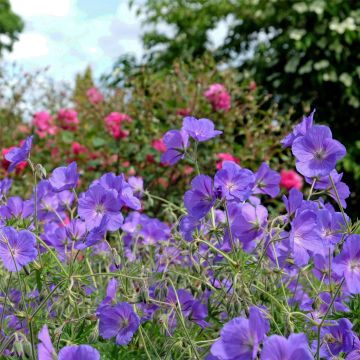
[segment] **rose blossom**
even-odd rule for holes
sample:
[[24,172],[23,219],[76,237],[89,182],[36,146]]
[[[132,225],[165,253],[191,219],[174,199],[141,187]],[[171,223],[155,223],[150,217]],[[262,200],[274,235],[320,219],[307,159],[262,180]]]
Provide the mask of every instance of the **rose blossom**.
[[291,170],[288,170],[282,169],[280,173],[281,177],[280,184],[280,186],[288,190],[292,188],[297,188],[295,189],[301,190],[301,189],[303,185],[303,180],[301,176],[295,171],[290,169]]

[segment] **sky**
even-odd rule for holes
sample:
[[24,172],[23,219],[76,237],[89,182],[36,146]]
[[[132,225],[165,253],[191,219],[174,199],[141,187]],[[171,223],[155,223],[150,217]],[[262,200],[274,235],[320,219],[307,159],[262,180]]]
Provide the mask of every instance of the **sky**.
[[121,54],[132,53],[140,59],[143,53],[140,37],[141,33],[140,21],[135,14],[135,9],[129,9],[127,0],[10,0],[13,11],[22,17],[25,23],[25,29],[21,35],[19,41],[15,43],[13,51],[5,55],[5,60],[16,61],[27,71],[49,67],[48,74],[57,80],[73,81],[75,73],[84,71],[87,65],[92,66],[95,76],[99,76],[105,72],[110,72],[113,63]]
[[[141,20],[135,15],[135,9],[129,9],[128,0],[10,0],[13,11],[22,17],[25,23],[25,29],[20,35],[19,41],[15,43],[13,51],[5,55],[5,60],[18,62],[27,71],[31,71],[48,68],[47,74],[56,80],[73,82],[76,73],[83,72],[87,65],[91,65],[96,79],[102,74],[110,72],[115,61],[121,54],[130,53],[140,59],[143,54],[141,39]],[[222,22],[210,34],[210,38],[215,46],[221,42],[226,32],[226,23]],[[168,33],[172,30],[167,28],[160,23],[160,28]],[[137,5],[144,0],[136,0]]]

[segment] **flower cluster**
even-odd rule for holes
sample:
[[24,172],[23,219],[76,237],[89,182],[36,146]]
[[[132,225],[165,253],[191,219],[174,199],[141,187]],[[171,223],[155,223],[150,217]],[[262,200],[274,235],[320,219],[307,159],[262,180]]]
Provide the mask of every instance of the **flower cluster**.
[[[308,185],[302,193],[303,179],[294,171],[278,173],[265,161],[256,169],[246,169],[232,154],[218,154],[219,163],[215,172],[202,168],[199,156],[202,145],[222,134],[211,120],[185,116],[181,129],[169,131],[151,145],[162,154],[162,163],[172,166],[185,158],[193,163],[195,173],[183,198],[183,203],[174,203],[168,199],[151,193],[141,177],[108,172],[98,177],[81,192],[79,188],[81,175],[76,162],[56,168],[47,176],[40,164],[31,161],[32,136],[6,154],[10,172],[23,162],[28,163],[34,179],[32,193],[27,199],[13,194],[10,179],[0,180],[0,255],[4,285],[1,289],[2,302],[0,319],[2,356],[47,359],[100,359],[100,354],[112,358],[141,358],[145,352],[148,358],[178,358],[218,360],[306,360],[359,359],[360,344],[356,305],[360,291],[360,237],[345,210],[349,189],[336,169],[336,164],[345,154],[345,148],[332,135],[328,127],[314,124],[313,113],[301,122],[283,142],[294,154],[297,169]],[[78,143],[73,150],[80,156],[84,150]],[[110,118],[129,121],[116,113]],[[288,191],[281,198],[281,186]]]
[[204,93],[204,95],[211,105],[214,110],[217,111],[221,110],[226,111],[230,110],[231,106],[231,97],[224,85],[217,83],[215,83],[210,86]]
[[113,136],[113,138],[117,140],[125,138],[129,135],[128,131],[122,129],[122,124],[125,122],[130,122],[132,121],[131,117],[130,117],[126,114],[115,112],[111,112],[105,119],[105,127],[108,132]]

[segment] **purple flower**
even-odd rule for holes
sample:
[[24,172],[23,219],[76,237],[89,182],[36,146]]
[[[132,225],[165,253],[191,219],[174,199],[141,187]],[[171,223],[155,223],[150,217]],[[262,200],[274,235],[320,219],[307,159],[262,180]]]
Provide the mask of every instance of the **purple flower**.
[[203,142],[222,134],[222,131],[216,130],[215,131],[214,124],[211,120],[203,118],[201,119],[197,119],[194,117],[188,116],[183,119],[183,124],[182,129],[191,137],[195,140],[199,142]]
[[346,150],[342,144],[336,140],[332,139],[332,134],[330,130],[327,126],[315,125],[309,129],[305,135],[295,139],[292,147],[292,151],[296,159],[296,167],[299,173],[307,177],[316,177],[328,175],[336,167],[336,162],[345,156]]
[[267,222],[268,211],[264,206],[260,205],[254,206],[246,202],[240,209],[233,221],[231,226],[233,234],[236,237],[241,241],[245,249],[252,249],[251,242],[262,234]]
[[315,112],[315,108],[310,115],[308,117],[304,116],[302,122],[296,125],[291,133],[284,138],[281,142],[284,148],[292,146],[294,140],[300,136],[304,136],[309,129],[313,126],[313,117]]
[[101,221],[99,225],[92,228],[88,233],[85,238],[83,237],[82,237],[76,242],[75,247],[76,249],[81,250],[97,244],[101,242],[105,237],[107,232],[109,220],[109,217],[105,216],[101,219]]
[[139,233],[145,245],[153,245],[158,242],[168,239],[170,234],[170,230],[168,226],[160,221],[161,220],[148,218],[144,221],[141,221],[142,228]]
[[201,327],[204,328],[210,326],[210,324],[204,320],[208,317],[208,309],[206,305],[197,300],[195,300],[192,305],[191,310],[191,312],[189,316],[189,320],[193,321]]
[[214,178],[214,186],[217,191],[221,194],[221,197],[229,201],[234,200],[241,201],[246,201],[251,194],[254,183],[254,176],[252,172],[247,169],[243,169],[239,166],[233,162],[224,162],[221,170],[217,171],[217,172]]
[[19,164],[24,161],[26,161],[29,157],[32,145],[32,142],[33,136],[28,136],[25,140],[22,146],[20,147],[16,147],[12,149],[5,155],[5,159],[10,162],[10,164],[8,168],[8,172],[12,172],[16,167]]
[[38,335],[40,342],[38,345],[38,359],[41,360],[53,360],[56,355],[56,353],[50,338],[47,325],[44,325],[40,331]]
[[77,170],[77,166],[76,162],[73,162],[66,167],[59,167],[53,170],[52,174],[49,179],[50,184],[55,192],[60,192],[66,190],[71,190],[76,187],[79,178],[79,174]]
[[39,340],[38,349],[38,360],[52,360],[57,358],[59,360],[100,360],[100,355],[98,351],[92,347],[88,345],[72,345],[66,346],[60,350],[58,357],[51,341],[47,325],[44,325],[40,331],[38,335]]
[[[346,208],[347,205],[345,200],[349,197],[350,193],[349,187],[345,183],[341,181],[343,173],[338,173],[334,168],[329,175],[324,176],[317,179],[315,183],[314,188],[320,190],[325,190],[336,202],[337,200],[336,194],[331,182],[330,177],[331,176],[340,199],[340,202],[343,208]],[[307,177],[306,180],[310,185],[314,179],[308,178]]]
[[308,341],[306,335],[302,333],[297,334],[291,334],[288,339],[278,335],[273,335],[267,338],[264,343],[263,349],[261,353],[261,360],[312,360],[314,359],[310,352],[308,345]]
[[351,234],[346,240],[341,252],[338,256],[334,258],[333,263],[333,270],[337,275],[345,278],[345,282],[350,293],[355,294],[360,294],[360,234]]
[[91,184],[91,188],[96,185],[100,185],[106,190],[113,192],[116,197],[120,200],[121,206],[126,206],[132,209],[137,210],[141,210],[141,203],[137,197],[134,194],[133,188],[126,182],[124,174],[121,174],[117,176],[113,173],[106,173],[98,180],[96,180]]
[[210,210],[214,204],[216,200],[216,196],[213,188],[213,184],[212,180],[209,176],[203,175],[198,175],[192,180],[191,184],[192,188],[185,193],[184,198],[184,204],[190,216],[199,219],[203,218]]
[[138,176],[137,178],[136,176],[132,176],[128,178],[128,183],[131,187],[135,196],[136,196],[139,198],[141,198],[144,192],[144,183],[142,177]]
[[287,198],[284,194],[282,198],[289,216],[293,216],[298,208],[300,208],[302,204],[303,200],[303,196],[302,192],[301,192],[295,188],[292,188],[289,192],[289,194]]
[[0,207],[0,216],[4,219],[9,219],[14,217],[17,218],[26,218],[30,216],[33,212],[34,208],[33,202],[31,200],[27,200],[23,201],[20,197],[16,196],[8,198],[6,205]]
[[255,359],[260,345],[264,339],[266,334],[269,330],[269,323],[267,319],[265,319],[264,314],[257,307],[251,307],[250,312],[249,319],[241,317],[235,318],[225,324],[221,331],[220,338],[211,346],[211,354],[223,360],[246,360]]
[[0,230],[0,256],[2,260],[5,267],[11,272],[20,271],[22,267],[35,260],[37,256],[36,243],[36,239],[34,235],[30,232],[26,230],[22,230],[18,232],[12,227],[5,227]]
[[87,190],[79,199],[78,214],[85,222],[88,230],[98,227],[105,216],[108,221],[107,224],[107,230],[111,231],[115,231],[119,229],[123,221],[123,217],[120,212],[121,204],[120,200],[114,195],[114,193],[105,189],[100,185],[94,185]]
[[0,180],[0,200],[1,200],[6,196],[10,189],[12,184],[12,180],[8,178],[4,178],[3,180]]
[[290,235],[289,234],[290,243],[293,249],[293,254],[295,262],[298,266],[302,266],[307,264],[310,258],[309,251],[316,254],[323,254],[324,244],[320,236],[319,230],[319,226],[317,222],[317,217],[315,213],[311,211],[305,210],[296,216],[293,221],[291,225],[292,225]]
[[268,164],[262,163],[258,170],[255,174],[255,186],[253,190],[254,194],[267,194],[273,198],[279,194],[280,190],[280,186],[279,186],[281,178],[280,174],[270,168]]
[[138,329],[140,324],[140,320],[138,316],[134,311],[133,307],[126,302],[122,302],[124,303],[119,303],[113,307],[107,307],[103,309],[100,313],[100,318],[99,331],[101,336],[105,339],[109,339],[116,336],[116,343],[119,345],[127,345],[131,340],[134,334]]
[[[321,343],[320,354],[321,358],[331,359],[342,352],[346,353],[352,350],[355,337],[352,331],[352,324],[347,318],[343,318],[337,321],[332,321],[330,326],[326,326],[321,328]],[[313,348],[316,349],[317,347],[317,343],[316,339],[313,343]]]
[[186,241],[192,241],[193,239],[193,234],[195,230],[200,230],[201,225],[200,220],[191,216],[185,216],[183,217],[182,217],[179,224],[179,228],[182,235]]
[[100,355],[97,349],[94,348],[89,345],[68,345],[70,346],[66,346],[60,350],[58,356],[58,360],[100,360]]
[[185,131],[173,130],[169,130],[163,137],[163,141],[166,147],[166,151],[162,154],[161,159],[161,163],[167,163],[171,166],[175,164],[179,161],[185,157],[185,152],[188,146],[188,135]]
[[354,343],[353,350],[346,356],[346,360],[359,360],[360,358],[360,342],[357,336],[355,336],[354,339]]

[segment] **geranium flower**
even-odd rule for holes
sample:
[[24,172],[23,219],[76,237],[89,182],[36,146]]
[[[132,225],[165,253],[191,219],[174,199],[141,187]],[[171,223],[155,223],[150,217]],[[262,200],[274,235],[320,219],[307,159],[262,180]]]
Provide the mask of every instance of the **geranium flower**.
[[116,343],[119,345],[127,345],[131,340],[134,334],[138,330],[140,323],[140,318],[135,312],[132,306],[126,302],[116,304],[114,307],[106,307],[101,310],[99,316],[100,320],[99,327],[99,332],[101,336],[105,339],[109,339],[116,336]]
[[254,194],[266,194],[272,197],[272,198],[276,196],[280,191],[279,185],[281,177],[278,173],[270,168],[268,164],[262,163],[258,170],[255,174],[255,185],[253,191]]
[[71,190],[75,188],[77,184],[79,178],[79,174],[77,170],[77,166],[76,162],[72,162],[71,164],[66,167],[59,167],[53,170],[52,174],[49,178],[50,185],[51,185],[54,191],[59,192],[66,190]]
[[330,130],[327,126],[319,125],[313,125],[306,133],[306,134],[295,139],[292,145],[292,152],[296,159],[296,168],[300,174],[309,177],[318,177],[328,175],[336,167],[336,162],[344,157],[346,153],[346,149],[341,143],[336,140],[332,139],[332,134]]
[[170,130],[163,136],[163,140],[166,147],[166,151],[162,154],[161,159],[161,163],[167,163],[171,166],[175,164],[179,161],[185,157],[185,151],[188,146],[188,134],[184,131],[174,130]]
[[262,312],[254,306],[250,308],[250,314],[248,319],[242,317],[238,317],[225,324],[221,331],[220,338],[211,346],[211,354],[223,360],[246,360],[255,359],[260,345],[264,339],[266,334],[269,330],[269,323]]
[[88,89],[86,93],[88,99],[91,104],[96,105],[100,103],[104,100],[104,97],[98,88],[94,87],[92,87]]
[[100,355],[98,351],[94,348],[88,345],[72,345],[66,346],[62,348],[57,356],[50,337],[47,325],[44,325],[38,335],[40,343],[38,345],[38,360],[52,360],[56,358],[59,360],[100,360]]
[[203,142],[211,139],[223,133],[221,132],[223,131],[215,130],[214,123],[210,120],[204,118],[200,119],[190,116],[183,118],[183,124],[182,129],[191,137],[195,140],[199,142]]
[[192,188],[185,193],[184,198],[184,204],[189,214],[193,217],[199,219],[203,218],[210,210],[214,204],[216,200],[216,196],[213,188],[213,184],[212,180],[209,176],[203,175],[198,175],[192,180],[191,184]]
[[0,256],[6,269],[12,272],[19,271],[23,268],[22,267],[35,260],[37,256],[36,242],[36,238],[30,231],[26,230],[20,230],[18,233],[13,227],[5,227],[0,230]]
[[33,136],[30,136],[26,138],[21,147],[15,147],[10,150],[5,156],[5,158],[10,164],[8,168],[8,172],[12,172],[16,167],[18,165],[22,163],[22,162],[26,162],[29,157],[32,145],[32,142]]
[[263,349],[261,353],[261,360],[315,360],[309,349],[308,342],[306,335],[302,333],[297,334],[291,334],[288,339],[284,337],[277,335],[273,335],[267,338],[264,343]]
[[221,170],[217,171],[214,178],[214,186],[217,192],[221,193],[221,197],[229,201],[234,200],[240,201],[244,201],[251,195],[252,189],[254,185],[255,179],[254,174],[250,170],[241,168],[236,164],[230,161],[231,162],[225,162]]
[[99,225],[104,217],[108,218],[107,229],[111,231],[115,231],[120,228],[123,221],[123,218],[120,212],[121,204],[120,199],[117,198],[114,193],[105,189],[100,185],[96,185],[91,187],[79,198],[78,213],[80,217],[85,221],[88,231]]
[[333,263],[333,271],[338,275],[345,278],[345,281],[348,291],[353,294],[360,294],[360,234],[351,234],[346,240],[341,252],[338,256],[334,258]]

